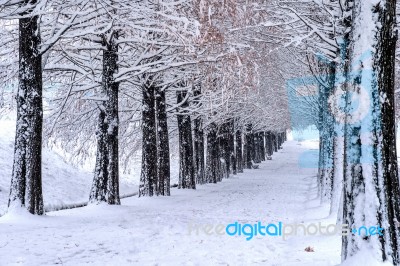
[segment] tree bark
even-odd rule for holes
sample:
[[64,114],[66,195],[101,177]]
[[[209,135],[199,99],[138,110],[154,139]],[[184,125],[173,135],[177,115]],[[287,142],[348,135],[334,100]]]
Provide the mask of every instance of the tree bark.
[[41,41],[38,16],[33,16],[19,19],[19,85],[17,97],[17,117],[13,168],[9,200],[8,204],[9,210],[20,207],[25,207],[30,213],[40,215],[44,214],[42,188],[42,171],[41,167],[42,151],[42,130],[43,118],[42,95],[42,73],[41,56],[39,49]]
[[[186,114],[186,110],[181,110],[177,117],[178,122],[179,140],[179,159],[180,163],[179,180],[179,188],[186,189],[195,189],[196,185],[194,173],[193,148],[191,122],[190,114]],[[188,107],[188,103],[185,99],[187,92],[185,91],[178,91],[177,94],[177,102],[182,103],[181,106],[182,109]]]
[[321,114],[321,118],[320,133],[322,144],[322,162],[320,166],[319,172],[321,176],[321,201],[330,200],[332,196],[334,171],[333,172],[334,149],[333,145],[335,141],[333,141],[335,133],[335,123],[334,118],[331,114],[331,111],[329,105],[329,96],[334,93],[335,85],[335,77],[336,65],[334,61],[329,63],[323,62],[322,68],[326,71],[325,86],[320,86],[320,103],[319,105],[323,108],[320,110]]
[[[198,117],[194,119],[194,149],[195,163],[196,183],[200,184],[204,184],[206,183],[205,174],[205,162],[204,155],[205,157],[204,142],[204,134],[202,117],[198,115]],[[199,105],[200,105],[200,103],[199,99],[201,95],[201,91],[200,88],[196,88],[194,91],[195,102]]]
[[221,126],[219,138],[220,148],[221,154],[221,158],[224,163],[223,165],[224,167],[223,172],[225,173],[225,177],[228,178],[231,170],[231,156],[232,152],[231,150],[233,141],[231,137],[232,125],[232,121],[228,121]]
[[219,153],[218,148],[219,150],[218,140],[217,136],[218,130],[217,126],[213,123],[211,124],[210,124],[207,130],[207,149],[206,172],[206,178],[208,183],[216,183],[219,178]]
[[[370,236],[364,233],[360,236],[352,234],[343,237],[342,257],[344,260],[352,256],[374,250],[373,255],[378,261],[387,261],[399,266],[399,232],[398,221],[400,221],[399,196],[400,194],[397,163],[394,110],[394,83],[395,49],[397,37],[396,26],[396,1],[389,0],[385,1],[354,0],[353,17],[352,44],[350,52],[350,62],[352,73],[347,93],[347,114],[352,111],[352,101],[354,95],[361,99],[369,98],[369,108],[363,116],[357,116],[352,113],[347,117],[345,130],[344,199],[343,221],[351,228],[363,225],[368,226],[376,225],[384,229],[382,235]],[[366,44],[371,46],[366,48]]]
[[118,44],[115,42],[118,37],[115,30],[112,35],[110,43],[107,44],[107,50],[103,52],[103,82],[107,97],[105,108],[107,124],[107,138],[109,162],[108,165],[108,204],[113,205],[120,205],[119,186],[119,145],[118,137],[119,125],[118,105],[119,95],[118,97],[119,89],[119,83],[115,81],[114,76],[118,71]]
[[142,86],[143,101],[142,122],[142,165],[139,189],[139,197],[144,196],[153,196],[157,188],[157,142],[155,114],[155,87],[153,83],[153,77],[144,75],[144,83]]
[[228,142],[228,146],[230,165],[229,169],[235,176],[237,173],[236,166],[235,147],[235,138],[234,123],[234,119],[230,119],[229,122]]
[[[350,40],[352,21],[352,12],[353,0],[346,0],[343,4],[346,14],[342,20],[341,23],[342,32],[340,33],[343,37],[338,39],[339,49],[337,52],[341,60],[338,61],[336,65],[337,69],[335,72],[335,88],[333,101],[338,102],[345,102],[346,94],[350,71]],[[345,145],[345,140],[344,135],[346,123],[335,121],[333,146],[334,148],[333,155],[334,153],[333,172],[333,188],[332,192],[330,214],[337,214],[337,223],[343,223],[343,201],[344,197],[343,184],[344,167],[346,154]],[[338,118],[341,111],[339,108],[334,108],[332,112],[336,121]]]
[[114,76],[118,71],[118,46],[115,41],[118,36],[116,31],[114,31],[109,42],[103,35],[103,46],[105,49],[103,53],[102,88],[107,97],[104,106],[101,106],[98,123],[97,135],[98,143],[96,161],[95,174],[89,199],[90,202],[98,202],[105,201],[111,205],[120,205],[119,190],[119,147],[118,134],[119,126],[118,103],[119,98],[118,94],[119,90],[119,83],[115,81]]
[[278,152],[279,145],[278,142],[277,134],[278,133],[274,132],[272,133],[273,143],[274,152]]
[[254,146],[253,144],[254,153],[253,158],[254,162],[258,164],[261,163],[260,149],[259,134],[258,132],[254,133],[253,136]]
[[236,153],[237,171],[239,173],[243,173],[243,160],[242,143],[242,134],[240,130],[236,130]]
[[97,128],[96,132],[97,142],[96,162],[95,167],[95,173],[93,181],[89,198],[89,203],[102,202],[107,202],[107,197],[108,175],[108,157],[107,134],[107,125],[105,121],[106,116],[104,110],[103,106],[99,113]]
[[266,131],[266,150],[267,156],[271,157],[273,153],[273,145],[272,134],[269,130],[267,133]]
[[265,151],[265,132],[260,132],[259,135],[260,154],[260,159],[261,161],[265,161],[266,154]]
[[170,196],[170,159],[169,138],[167,117],[166,106],[166,101],[165,90],[158,86],[155,89],[155,103],[157,123],[157,135],[158,139],[157,152],[157,191],[157,195]]
[[253,164],[252,161],[254,157],[254,148],[253,143],[254,139],[252,131],[252,125],[247,125],[246,130],[246,167],[247,169],[251,169]]

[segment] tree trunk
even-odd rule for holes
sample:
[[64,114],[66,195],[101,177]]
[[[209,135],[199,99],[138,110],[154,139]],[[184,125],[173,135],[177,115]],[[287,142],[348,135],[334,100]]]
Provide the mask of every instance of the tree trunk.
[[219,153],[218,148],[219,148],[217,136],[218,129],[216,125],[213,123],[208,127],[207,132],[207,146],[206,175],[206,179],[208,183],[217,183],[217,181],[219,177]]
[[243,173],[243,161],[242,144],[242,134],[240,130],[236,130],[236,153],[237,171],[239,173]]
[[40,215],[44,214],[42,190],[42,171],[41,167],[42,151],[42,130],[43,118],[42,95],[42,73],[41,56],[39,49],[41,41],[40,34],[40,30],[38,24],[39,16],[33,16],[31,17],[19,19],[19,85],[17,97],[17,117],[13,168],[9,201],[8,206],[10,210],[20,207],[26,207],[30,213]]
[[278,135],[278,149],[282,149],[283,140],[283,136],[281,132],[279,132]]
[[229,136],[230,136],[230,140],[229,141],[230,145],[231,159],[232,167],[232,171],[233,175],[237,175],[237,163],[235,151],[235,146],[236,140],[234,123],[232,122],[231,132]]
[[[397,37],[396,30],[396,1],[387,1],[355,0],[353,11],[353,42],[350,53],[352,76],[349,85],[347,97],[347,113],[353,112],[346,119],[345,136],[344,205],[343,217],[345,222],[351,228],[362,226],[378,226],[383,229],[382,235],[370,236],[361,231],[361,237],[353,233],[343,237],[342,259],[346,259],[357,254],[361,256],[367,252],[374,251],[371,256],[380,261],[387,261],[399,266],[399,230],[398,223],[400,219],[399,198],[400,194],[397,163],[394,110],[394,79],[395,50]],[[364,104],[369,101],[368,109],[361,116],[351,109],[354,105],[352,101],[356,97],[362,99]]]
[[108,157],[107,134],[107,125],[105,121],[106,114],[102,108],[99,113],[97,129],[96,133],[97,141],[97,148],[95,169],[95,173],[91,190],[89,198],[89,202],[93,203],[100,202],[107,202],[107,197],[108,175]]
[[[335,108],[331,110],[335,118],[334,135],[333,145],[334,149],[333,154],[333,187],[332,192],[330,214],[333,215],[337,215],[337,223],[343,224],[344,196],[343,184],[344,166],[346,154],[345,145],[345,140],[344,135],[346,124],[338,119],[342,110],[339,108]],[[337,51],[341,60],[338,61],[336,65],[337,69],[335,72],[335,90],[333,96],[333,102],[346,102],[346,94],[350,71],[350,47],[351,41],[350,39],[352,23],[352,12],[353,0],[346,0],[343,4],[346,14],[344,18],[341,22],[341,26],[342,30],[341,34],[344,38],[338,38],[339,50]]]
[[[184,114],[187,111],[181,110],[177,117],[178,122],[179,140],[180,167],[179,176],[179,188],[186,189],[195,189],[196,187],[195,183],[193,153],[193,145],[191,123],[191,119],[189,114]],[[178,91],[177,94],[177,102],[181,103],[181,108],[187,108],[189,103],[185,99],[187,92],[185,91]],[[181,102],[186,101],[183,103]]]
[[[199,116],[194,120],[194,149],[195,163],[196,183],[200,184],[204,184],[206,183],[205,174],[205,166],[204,151],[205,153],[204,146],[204,134],[202,118],[203,117]],[[194,91],[195,102],[199,105],[200,105],[200,103],[199,99],[201,95],[201,91],[200,88],[196,88]]]
[[261,161],[265,161],[266,154],[265,151],[265,132],[260,132],[259,135],[260,154],[260,157]]
[[332,195],[333,181],[334,173],[333,169],[334,151],[334,147],[335,123],[334,118],[331,114],[332,110],[331,112],[329,105],[329,96],[334,93],[335,85],[335,76],[336,66],[335,62],[332,62],[327,65],[324,61],[323,66],[327,73],[325,82],[326,86],[321,86],[322,101],[319,105],[323,107],[322,114],[322,122],[320,134],[322,136],[323,146],[323,163],[321,171],[322,176],[322,180],[321,201],[331,200]]
[[118,45],[114,42],[117,37],[117,32],[113,32],[110,42],[104,39],[103,64],[102,83],[103,91],[107,97],[104,107],[101,106],[98,123],[97,135],[98,143],[96,159],[95,174],[89,199],[90,202],[98,202],[105,201],[111,205],[120,204],[119,191],[119,161],[118,132],[119,127],[118,104],[118,96],[119,84],[114,79],[114,75],[118,70]]
[[109,161],[108,166],[108,198],[107,200],[110,205],[120,204],[119,187],[119,158],[118,135],[119,127],[118,104],[119,83],[115,81],[114,76],[118,71],[118,44],[114,43],[117,36],[117,32],[113,32],[113,36],[110,42],[107,46],[107,50],[103,52],[103,82],[107,97],[106,108],[107,132],[107,140]]
[[261,163],[260,148],[260,143],[259,134],[258,132],[253,134],[254,145],[253,146],[254,152],[253,159],[254,157],[254,162],[258,164]]
[[155,89],[155,103],[157,123],[157,134],[158,138],[157,153],[157,191],[157,195],[170,196],[170,161],[169,140],[168,125],[167,121],[166,102],[165,90],[158,86]]
[[274,152],[278,152],[279,145],[278,142],[277,133],[273,132],[275,133],[272,133],[273,143]]
[[139,189],[139,197],[144,196],[153,196],[156,191],[157,183],[157,142],[155,114],[155,87],[151,76],[144,76],[144,83],[142,86],[143,99],[142,124],[142,165]]
[[233,123],[231,120],[222,125],[221,127],[219,139],[221,155],[221,159],[224,163],[223,164],[224,168],[223,171],[225,174],[226,178],[228,178],[231,170],[231,163],[232,147],[233,141],[231,137],[232,131],[233,131],[232,127]]
[[195,161],[196,183],[201,184],[205,184],[206,182],[205,177],[205,173],[204,144],[204,132],[202,128],[202,119],[199,117],[194,120],[194,139]]
[[247,125],[246,140],[246,167],[247,169],[251,169],[252,167],[252,162],[254,155],[254,148],[253,143],[254,139],[252,131],[252,125]]
[[267,156],[271,157],[273,153],[273,145],[272,134],[269,130],[267,133],[266,131],[266,150]]
[[230,119],[229,124],[228,143],[229,156],[230,166],[229,168],[231,172],[235,175],[237,174],[236,166],[235,147],[235,138],[234,123],[234,119]]

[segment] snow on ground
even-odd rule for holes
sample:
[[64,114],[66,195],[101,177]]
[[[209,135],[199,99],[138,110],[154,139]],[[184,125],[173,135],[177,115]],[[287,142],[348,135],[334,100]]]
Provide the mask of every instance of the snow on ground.
[[[243,174],[223,180],[221,183],[198,186],[198,190],[184,190],[172,189],[172,197],[139,198],[135,197],[124,199],[121,206],[100,205],[48,213],[45,217],[34,217],[24,214],[14,216],[6,215],[0,218],[0,265],[81,265],[85,264],[98,265],[247,265],[251,264],[266,265],[336,265],[340,263],[340,236],[292,236],[285,240],[280,237],[258,235],[248,241],[242,236],[217,235],[215,229],[218,224],[225,226],[232,223],[284,223],[335,223],[335,219],[327,218],[329,208],[325,205],[321,206],[316,196],[316,169],[300,167],[299,157],[310,148],[308,144],[302,144],[295,141],[290,141],[284,144],[284,148],[273,156],[273,160],[264,162],[260,165],[260,169],[248,170]],[[207,224],[214,225],[212,235],[208,235],[203,231]],[[311,247],[315,252],[305,252],[306,247]]]
[[[76,168],[67,163],[62,157],[53,151],[48,149],[44,149],[43,154],[42,178],[43,186],[44,203],[46,208],[59,207],[68,204],[73,204],[85,202],[88,200],[91,185],[94,176],[91,172]],[[0,119],[0,210],[0,216],[5,212],[7,207],[12,170],[14,149],[15,125],[15,117],[11,116]],[[121,182],[120,194],[127,194],[137,192],[138,188],[137,183],[131,182],[125,177]]]

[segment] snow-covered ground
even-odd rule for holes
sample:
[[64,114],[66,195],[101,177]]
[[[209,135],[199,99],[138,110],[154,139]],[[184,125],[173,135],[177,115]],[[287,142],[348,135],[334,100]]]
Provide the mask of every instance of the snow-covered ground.
[[[62,156],[51,150],[45,148],[43,152],[43,164],[42,168],[43,178],[42,177],[44,201],[46,209],[55,208],[69,204],[74,204],[86,202],[88,200],[90,188],[93,179],[93,175],[90,171],[77,168],[66,162]],[[15,128],[15,116],[0,118],[0,210],[0,217],[6,210],[11,179],[13,160]],[[121,194],[130,194],[138,190],[137,182],[133,182],[126,177],[121,180]]]
[[[172,189],[172,197],[139,198],[135,197],[124,199],[121,206],[112,206],[100,205],[48,213],[43,217],[33,217],[23,214],[11,216],[7,214],[0,218],[0,265],[81,265],[85,264],[100,265],[248,265],[252,264],[267,265],[336,265],[340,263],[340,236],[292,236],[285,240],[281,237],[265,236],[256,236],[248,241],[242,236],[217,235],[214,230],[212,235],[207,235],[203,230],[207,224],[214,225],[213,230],[219,224],[226,225],[236,222],[243,223],[305,223],[316,223],[331,224],[336,222],[334,218],[327,218],[329,209],[327,205],[320,205],[317,197],[316,180],[316,169],[299,167],[299,159],[305,151],[316,148],[313,141],[302,143],[290,141],[284,144],[284,148],[273,156],[273,160],[262,163],[259,169],[250,170],[219,183],[199,186],[197,190],[184,190]],[[315,252],[305,252],[306,247],[311,247]]]

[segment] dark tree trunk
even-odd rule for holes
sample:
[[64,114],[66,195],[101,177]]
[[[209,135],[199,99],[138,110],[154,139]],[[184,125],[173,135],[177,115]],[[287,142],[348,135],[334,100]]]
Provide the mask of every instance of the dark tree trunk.
[[[179,188],[186,189],[195,189],[196,187],[195,183],[193,153],[193,145],[191,123],[191,119],[189,114],[186,114],[187,111],[181,110],[177,117],[178,122],[179,140],[180,167],[179,176]],[[189,107],[188,102],[185,98],[187,93],[186,91],[178,91],[177,94],[177,102],[181,104],[181,109]]]
[[[346,191],[348,188],[351,192],[351,186],[346,186],[345,182],[354,183],[349,173],[350,173],[351,166],[348,160],[348,150],[350,146],[351,148],[350,142],[351,138],[351,134],[349,134],[349,127],[346,122],[347,118],[345,120],[343,128],[344,132],[343,165],[343,191],[342,200],[343,212],[342,223],[348,222],[355,219],[350,219],[350,216],[354,216],[354,212],[353,210],[354,204],[348,201],[351,200]],[[351,37],[352,19],[352,9],[354,4],[354,0],[344,0],[344,6],[347,16],[343,20],[343,25],[345,29],[347,29],[343,37],[343,41],[341,55],[344,59],[343,68],[343,72],[345,76],[346,81],[350,79],[349,77],[351,61],[350,54]],[[353,240],[350,239],[346,236],[342,236],[342,260],[344,260],[349,256],[351,256],[348,251],[348,247],[352,245]],[[347,91],[349,91],[350,84],[346,82],[342,86],[346,92],[345,99],[347,107],[348,100]],[[354,140],[358,140],[358,136],[357,138],[352,140],[357,144]],[[352,132],[356,133],[355,131]]]
[[251,147],[250,152],[250,156],[253,163],[259,163],[257,157],[257,145],[255,137],[256,133],[251,132],[253,133],[249,134],[251,135],[250,142],[250,146],[248,147]]
[[218,154],[217,159],[218,157],[217,166],[217,182],[221,182],[224,176],[225,170],[225,166],[221,161],[222,156],[223,156],[222,152],[220,148],[218,148]]
[[119,186],[119,158],[118,135],[119,127],[118,104],[119,83],[115,81],[114,76],[118,71],[118,45],[115,41],[117,38],[117,32],[113,32],[113,36],[110,43],[107,46],[107,50],[103,52],[103,82],[107,97],[106,106],[107,134],[107,140],[109,161],[108,166],[108,204],[114,205],[115,204],[120,205]]
[[219,178],[219,148],[217,134],[218,134],[218,130],[217,126],[213,123],[208,127],[207,132],[207,149],[206,172],[206,179],[208,183],[216,183]]
[[275,133],[272,133],[273,143],[274,152],[278,152],[278,148],[279,146],[278,144],[277,133],[273,132]]
[[243,167],[244,169],[248,169],[247,167],[248,163],[247,159],[248,153],[247,154],[248,146],[248,142],[247,137],[246,130],[245,128],[244,133],[242,136],[243,148],[242,156],[243,156],[242,162],[243,160]]
[[387,101],[376,100],[376,106],[380,103],[381,119],[382,126],[377,128],[381,129],[382,142],[381,146],[383,187],[380,192],[381,206],[381,210],[377,214],[384,213],[387,217],[380,217],[381,225],[388,223],[390,229],[386,231],[385,237],[381,238],[383,258],[386,256],[391,256],[394,264],[400,265],[400,239],[399,224],[395,222],[400,220],[400,194],[396,145],[395,95],[395,63],[396,43],[398,36],[396,21],[396,1],[392,0],[387,0],[384,7],[378,9],[379,15],[379,20],[378,24],[383,26],[377,36],[378,40],[377,51],[380,55],[375,58],[374,70],[378,72],[378,90],[379,95],[386,95]]
[[265,132],[260,132],[259,135],[260,152],[260,157],[261,161],[265,161],[266,154],[265,151]]
[[[396,149],[394,89],[395,74],[395,54],[397,37],[396,22],[396,1],[388,0],[377,1],[375,5],[361,0],[354,0],[353,6],[352,41],[350,52],[350,63],[352,75],[348,81],[347,106],[347,111],[351,110],[352,99],[363,91],[370,99],[369,113],[362,119],[354,119],[349,115],[345,128],[345,154],[343,222],[353,228],[362,225],[369,226],[373,225],[382,228],[381,234],[371,236],[354,234],[343,236],[342,240],[342,258],[346,259],[357,254],[362,256],[373,249],[371,256],[380,261],[387,261],[395,265],[400,265],[400,236],[399,227],[400,215],[399,196],[400,192]],[[364,51],[365,43],[371,44],[372,50]],[[360,52],[369,52],[367,57],[359,57]]]
[[108,157],[107,134],[107,125],[105,121],[106,116],[104,110],[101,109],[99,113],[96,135],[97,139],[97,149],[96,158],[95,173],[89,199],[89,202],[93,203],[98,202],[107,202],[107,197],[108,175]]
[[[205,165],[204,152],[205,154],[204,145],[204,134],[202,118],[203,117],[199,116],[194,120],[194,147],[195,167],[196,183],[201,184],[206,184],[205,175]],[[201,92],[200,87],[197,87],[194,91],[194,96],[195,98],[194,102],[200,107],[200,102]]]
[[142,86],[143,100],[142,123],[142,165],[139,189],[139,196],[153,196],[157,188],[157,143],[155,105],[155,87],[151,76],[144,76],[144,83]]
[[204,144],[204,132],[202,126],[202,121],[201,117],[199,117],[194,120],[194,138],[195,160],[196,182],[200,184],[202,184],[206,183],[205,177],[205,173]]
[[223,172],[224,172],[226,177],[228,178],[231,170],[231,163],[232,147],[233,141],[231,136],[232,132],[233,120],[225,123],[221,126],[220,134],[219,139],[221,155],[221,159],[223,159],[225,168],[224,166]]
[[233,175],[237,175],[237,163],[235,151],[235,145],[236,139],[234,123],[232,123],[231,132],[229,136],[230,136],[230,140],[229,142],[231,146],[230,148],[231,154],[232,171]]
[[206,183],[205,180],[205,171],[204,150],[204,132],[202,128],[202,119],[199,117],[194,120],[194,139],[195,161],[196,181],[198,184],[202,184]]
[[41,167],[42,151],[42,128],[43,118],[42,95],[42,73],[41,56],[39,49],[41,41],[40,32],[38,25],[39,17],[37,16],[19,19],[19,85],[17,97],[17,117],[15,143],[14,160],[9,201],[8,205],[10,209],[21,207],[25,207],[30,213],[40,215],[44,214],[42,190],[42,171]]
[[319,85],[319,108],[320,106],[319,115],[320,149],[319,168],[318,173],[320,184],[320,192],[321,200],[323,201],[331,199],[332,188],[333,184],[333,141],[335,130],[334,118],[331,114],[329,103],[329,97],[334,94],[335,84],[335,75],[336,65],[333,61],[329,63],[325,62],[320,62],[320,71],[326,72],[326,77],[323,77],[325,85]]
[[282,133],[277,133],[278,145],[278,149],[282,149],[282,145],[283,141]]
[[254,139],[252,131],[252,125],[247,125],[246,132],[246,167],[247,169],[251,169],[253,164],[252,161],[254,157],[254,148],[253,143]]
[[323,171],[324,161],[324,142],[321,134],[320,133],[319,140],[319,150],[318,157],[319,155],[318,162],[318,175],[317,173],[318,181],[318,196],[320,196],[322,195],[322,191],[324,176],[325,172]]
[[236,153],[237,171],[239,173],[243,173],[243,161],[242,144],[242,134],[240,130],[237,130],[236,133]]
[[155,89],[155,103],[157,122],[157,134],[158,138],[157,153],[157,161],[158,159],[157,168],[157,195],[170,196],[170,161],[169,140],[168,125],[167,121],[166,102],[165,90],[158,86]]
[[260,150],[259,135],[258,131],[257,133],[254,133],[253,136],[254,146],[253,144],[254,153],[253,158],[254,162],[258,164],[261,163]]
[[266,150],[267,156],[271,157],[273,153],[273,143],[272,134],[269,130],[267,133],[266,131]]
[[229,168],[231,172],[235,175],[237,174],[236,166],[235,147],[235,141],[234,120],[232,119],[230,119],[229,124],[228,143],[229,156],[230,166]]
[[107,97],[104,107],[100,110],[97,133],[98,145],[97,150],[95,174],[89,199],[90,202],[95,202],[106,201],[111,205],[120,205],[119,190],[119,159],[118,134],[119,126],[118,105],[119,95],[118,97],[119,83],[115,82],[114,75],[118,70],[118,46],[115,41],[117,38],[117,32],[114,31],[109,42],[104,36],[103,45],[105,49],[103,52],[103,77],[102,84],[103,90]]

